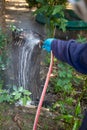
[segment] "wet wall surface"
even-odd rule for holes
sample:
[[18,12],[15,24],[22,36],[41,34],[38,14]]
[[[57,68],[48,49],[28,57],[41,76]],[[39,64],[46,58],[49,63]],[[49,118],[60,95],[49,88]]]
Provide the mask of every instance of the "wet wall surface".
[[[27,40],[24,43],[24,45],[22,44],[23,40],[21,43],[19,39],[18,42],[16,38],[16,40],[12,39],[11,42],[11,43],[8,48],[9,48],[9,61],[10,59],[9,65],[6,72],[6,78],[7,89],[10,88],[12,88],[13,85],[19,86],[23,86],[26,89],[30,90],[32,94],[32,100],[36,100],[39,99],[41,93],[42,87],[41,89],[40,78],[40,63],[42,59],[41,58],[41,49],[40,51],[39,47],[35,46],[31,55],[30,61],[29,62],[29,57],[30,49],[28,45],[25,49],[25,46],[26,42],[29,37],[28,36],[25,38],[23,38]],[[39,39],[41,39],[45,34],[45,30],[44,26],[36,22],[35,17],[33,14],[33,9],[29,9],[25,1],[26,0],[19,0],[21,1],[13,0],[7,0],[6,3],[6,9],[5,18],[7,28],[9,28],[11,24],[12,25],[13,25],[20,29],[23,29],[23,32],[25,32],[25,35],[30,35],[32,29],[33,35],[36,34],[37,34]],[[33,43],[34,45],[36,38],[37,37],[33,37],[32,45]],[[22,56],[22,51],[26,51],[23,55],[25,56]],[[11,39],[11,34],[9,34],[9,39]],[[23,83],[22,84],[22,80],[27,83]],[[28,54],[29,55],[27,57],[26,54]],[[21,75],[22,78],[19,78]],[[19,74],[20,72],[20,76],[19,77]],[[10,32],[9,30],[8,33]],[[25,59],[26,56],[26,61]],[[23,60],[24,58],[24,62]],[[22,75],[23,73],[23,77]],[[20,79],[21,81],[19,81]]]

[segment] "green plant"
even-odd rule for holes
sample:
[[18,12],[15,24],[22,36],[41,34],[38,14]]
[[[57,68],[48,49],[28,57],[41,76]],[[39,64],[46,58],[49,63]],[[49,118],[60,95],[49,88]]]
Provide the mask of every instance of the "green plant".
[[6,70],[8,62],[8,58],[7,47],[7,36],[3,33],[1,27],[0,29],[0,89],[3,85],[4,81],[4,70]]
[[44,128],[45,130],[49,130],[49,126],[46,124],[45,123]]
[[79,34],[78,33],[77,42],[84,43],[87,41],[86,37],[84,37]]
[[11,95],[12,96],[12,100],[15,101],[20,101],[18,100],[22,101],[23,105],[26,105],[27,101],[28,101],[32,100],[30,99],[31,91],[30,93],[27,89],[26,91],[23,87],[18,87],[18,89],[15,85],[13,88],[13,91]]
[[[57,77],[51,79],[51,84],[54,88],[54,90],[57,94],[59,98],[58,97],[58,101],[55,102],[53,106],[53,110],[57,108],[58,108],[58,112],[61,114],[57,116],[57,119],[63,122],[64,128],[67,128],[67,130],[77,130],[79,127],[81,123],[81,120],[79,120],[82,118],[81,111],[81,107],[80,102],[83,95],[83,93],[82,95],[83,91],[80,95],[81,96],[77,96],[77,100],[74,98],[77,94],[78,93],[74,86],[76,85],[77,86],[81,84],[82,81],[83,83],[83,78],[82,78],[83,76],[78,75],[74,69],[70,66],[69,67],[66,63],[58,62],[58,69],[56,64],[55,63],[56,67],[56,70],[54,70],[53,74],[58,76],[55,76]],[[74,104],[75,103],[78,105],[74,106]],[[57,70],[59,71],[56,71]],[[80,117],[81,115],[81,118]]]
[[16,101],[21,101],[23,105],[26,105],[27,101],[28,101],[32,100],[30,98],[31,93],[27,90],[23,89],[23,87],[16,88],[18,87],[14,86],[12,92],[11,92],[8,90],[6,90],[0,89],[0,103],[4,102],[13,103],[18,102]]
[[67,4],[67,0],[61,0],[63,1],[59,0],[26,0],[26,1],[29,5],[29,7],[35,7],[33,6],[37,7],[41,7],[42,5],[43,4],[48,3],[52,5],[60,5],[58,4],[62,5],[66,5]]
[[74,91],[73,84],[75,84],[79,85],[81,81],[79,80],[81,80],[80,77],[75,76],[75,70],[70,66],[65,63],[59,62],[58,65],[58,71],[54,71],[54,76],[56,74],[57,75],[56,78],[51,79],[51,83],[54,87],[54,91],[57,92],[63,92],[65,94],[70,94]]
[[81,120],[83,116],[82,117],[81,111],[81,107],[80,102],[77,102],[77,104],[75,108],[74,107],[74,112],[72,107],[71,107],[74,102],[74,99],[72,98],[69,99],[68,97],[68,102],[66,97],[65,101],[60,101],[58,102],[54,105],[54,109],[57,105],[59,107],[60,111],[60,115],[56,117],[56,120],[60,120],[65,123],[63,123],[64,128],[68,129],[66,130],[72,130],[70,129],[74,130],[78,130],[81,124]]
[[64,5],[59,5],[59,3],[58,3],[53,0],[46,0],[48,1],[43,0],[39,1],[41,0],[37,0],[37,2],[41,3],[41,7],[37,9],[34,13],[35,14],[39,14],[40,13],[41,15],[41,12],[46,20],[46,26],[48,38],[50,36],[54,36],[55,30],[55,29],[57,26],[64,31],[66,30],[67,21],[64,17],[64,7],[65,9]]
[[67,4],[67,0],[61,0],[63,1],[59,0],[36,0],[37,2],[43,4],[47,4],[45,3],[52,5],[66,5]]
[[10,95],[8,90],[6,90],[0,89],[0,103],[5,102],[10,102],[11,100],[11,95]]
[[15,31],[20,32],[24,30],[22,28],[18,28],[14,25],[12,24],[10,25],[10,29],[12,32]]
[[6,54],[7,46],[7,38],[5,34],[3,33],[1,29],[0,30],[0,71],[5,69],[6,67],[7,59],[6,61],[7,57],[7,52]]

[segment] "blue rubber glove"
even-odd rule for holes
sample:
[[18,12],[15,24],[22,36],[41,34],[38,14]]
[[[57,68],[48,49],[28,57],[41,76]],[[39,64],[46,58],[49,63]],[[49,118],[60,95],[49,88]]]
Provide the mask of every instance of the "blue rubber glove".
[[42,48],[48,52],[51,52],[51,44],[54,39],[55,38],[50,38],[46,39],[43,43],[43,44]]

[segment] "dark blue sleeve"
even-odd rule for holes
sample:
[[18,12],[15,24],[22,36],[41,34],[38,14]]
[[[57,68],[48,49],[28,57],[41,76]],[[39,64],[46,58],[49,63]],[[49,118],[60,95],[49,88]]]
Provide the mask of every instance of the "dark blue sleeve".
[[82,43],[78,43],[74,40],[65,41],[61,40],[53,40],[52,45],[51,43],[51,48],[53,53],[56,58],[62,61],[67,63],[72,66],[79,72],[85,74],[87,74],[87,43],[81,44]]
[[87,130],[87,112],[86,110],[85,115],[82,122],[81,127],[80,126],[79,130]]

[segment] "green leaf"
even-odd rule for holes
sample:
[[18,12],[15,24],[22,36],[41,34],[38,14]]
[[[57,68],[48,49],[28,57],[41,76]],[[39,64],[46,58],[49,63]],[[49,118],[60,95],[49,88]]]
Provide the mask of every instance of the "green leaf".
[[8,102],[12,101],[11,100],[11,95],[7,95],[5,100]]
[[72,105],[72,104],[74,101],[75,100],[71,97],[67,97],[65,102],[70,105]]
[[27,91],[29,90],[24,90],[24,95],[28,95],[27,96],[31,95],[31,92]]
[[0,81],[0,89],[2,89],[3,85],[3,81],[4,80]]
[[80,121],[77,119],[75,119],[74,125],[72,130],[78,130],[79,128]]
[[0,95],[0,102],[1,104],[4,100],[3,95]]
[[27,101],[31,101],[31,98],[29,97],[27,97]]
[[23,87],[19,87],[18,90],[19,92],[23,92]]
[[47,13],[48,7],[49,9],[48,5],[46,5],[38,9],[33,13],[36,14],[41,13],[45,14],[46,11]]
[[44,0],[37,0],[35,1],[43,4],[45,3]]
[[67,121],[67,122],[71,122],[71,121],[73,118],[73,116],[68,114],[69,115],[61,115],[61,118]]
[[15,97],[13,98],[16,100],[20,99],[21,95],[21,93],[16,93]]
[[26,105],[27,101],[27,99],[25,95],[22,99],[21,97],[21,99],[23,103],[23,105]]
[[14,85],[13,87],[13,91],[17,91],[17,86]]
[[52,15],[54,15],[58,13],[61,14],[61,11],[63,11],[63,6],[59,5],[56,5],[54,8]]
[[81,107],[80,102],[79,102],[76,107],[75,111],[75,115],[78,116],[80,113],[81,115]]

